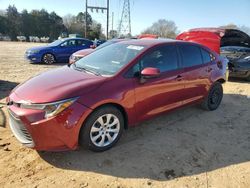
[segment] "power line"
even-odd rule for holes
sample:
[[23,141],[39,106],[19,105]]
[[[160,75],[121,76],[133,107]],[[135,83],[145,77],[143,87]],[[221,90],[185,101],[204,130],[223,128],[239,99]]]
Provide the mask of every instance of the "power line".
[[123,36],[131,36],[131,25],[130,8],[130,0],[124,0],[123,5],[122,13],[120,22],[118,28],[118,30],[119,36],[125,35]]
[[86,7],[85,13],[86,11],[85,20],[85,39],[87,36],[87,19],[88,9],[90,9],[93,13],[93,10],[96,10],[97,14],[99,10],[102,12],[106,11],[107,13],[107,21],[106,36],[108,40],[109,23],[109,0],[107,0],[107,5],[105,6],[89,6],[88,4],[88,0],[84,0],[86,1],[86,4],[85,9]]

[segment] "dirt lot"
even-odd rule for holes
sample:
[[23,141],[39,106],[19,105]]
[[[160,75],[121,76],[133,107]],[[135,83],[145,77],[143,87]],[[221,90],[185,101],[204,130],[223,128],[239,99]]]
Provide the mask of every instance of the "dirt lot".
[[[229,187],[250,187],[250,83],[235,80],[224,84],[224,90],[225,94],[221,105],[218,110],[211,112],[204,111],[197,106],[189,107],[155,118],[125,132],[119,143],[111,150],[101,153],[95,153],[81,149],[77,151],[61,152],[57,153],[49,152],[38,153],[33,150],[25,148],[13,137],[8,125],[8,116],[5,108],[0,107],[0,187],[128,187]],[[26,62],[23,57],[25,50],[29,47],[42,44],[24,43],[0,42],[0,102],[4,102],[9,91],[19,83],[43,71],[61,66],[61,64],[51,66],[43,65],[33,65]]]

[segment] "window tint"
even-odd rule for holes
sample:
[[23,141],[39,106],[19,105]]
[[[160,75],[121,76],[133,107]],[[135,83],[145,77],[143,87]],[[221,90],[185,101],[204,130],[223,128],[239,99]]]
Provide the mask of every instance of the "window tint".
[[61,46],[68,47],[76,46],[76,40],[67,40],[69,41],[65,41],[65,42],[61,44]]
[[150,53],[146,55],[141,59],[139,63],[141,64],[141,69],[148,67],[152,67],[160,69],[160,72],[163,72],[177,69],[178,67],[178,61],[177,56],[176,49],[175,45],[170,45],[168,46],[160,47]]
[[91,44],[91,42],[86,40],[77,40],[77,46],[90,46]]
[[180,45],[180,51],[182,55],[183,65],[183,67],[191,67],[193,66],[202,64],[202,58],[201,53],[199,47],[191,45],[182,45],[184,44]]
[[82,40],[77,40],[77,46],[85,46],[86,44],[84,43],[88,43],[86,41]]
[[201,48],[202,56],[203,58],[203,62],[206,63],[211,62],[211,58],[210,53],[205,50]]
[[131,45],[127,44],[119,43],[115,43],[117,44],[110,45],[95,51],[87,56],[84,57],[76,62],[75,65],[76,67],[86,69],[92,71],[97,72],[104,76],[111,76],[115,74],[120,70],[139,54],[144,48],[144,46]]
[[105,42],[97,47],[96,50],[100,49],[109,45],[116,43],[116,41],[114,40],[108,40],[110,41]]

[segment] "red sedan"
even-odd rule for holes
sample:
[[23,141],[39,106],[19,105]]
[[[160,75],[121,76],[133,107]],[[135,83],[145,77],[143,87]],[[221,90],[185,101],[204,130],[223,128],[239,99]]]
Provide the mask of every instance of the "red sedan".
[[66,66],[46,72],[30,79],[13,90],[7,99],[10,118],[10,126],[17,139],[26,146],[39,150],[56,150],[75,149],[80,145],[95,151],[104,151],[114,146],[122,135],[123,130],[140,122],[171,110],[190,104],[201,103],[206,110],[216,110],[220,104],[223,96],[222,84],[225,82],[226,60],[208,48],[198,44],[189,42],[172,40],[149,40],[133,40],[120,42],[95,51],[70,66]]

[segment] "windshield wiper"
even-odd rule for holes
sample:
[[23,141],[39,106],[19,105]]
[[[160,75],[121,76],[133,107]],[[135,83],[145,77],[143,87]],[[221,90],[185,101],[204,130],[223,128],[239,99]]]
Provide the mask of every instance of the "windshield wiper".
[[75,62],[74,64],[73,64],[76,70],[82,71],[89,72],[95,75],[100,76],[102,75],[98,72],[88,69],[84,68],[85,67],[80,67],[76,66]]

